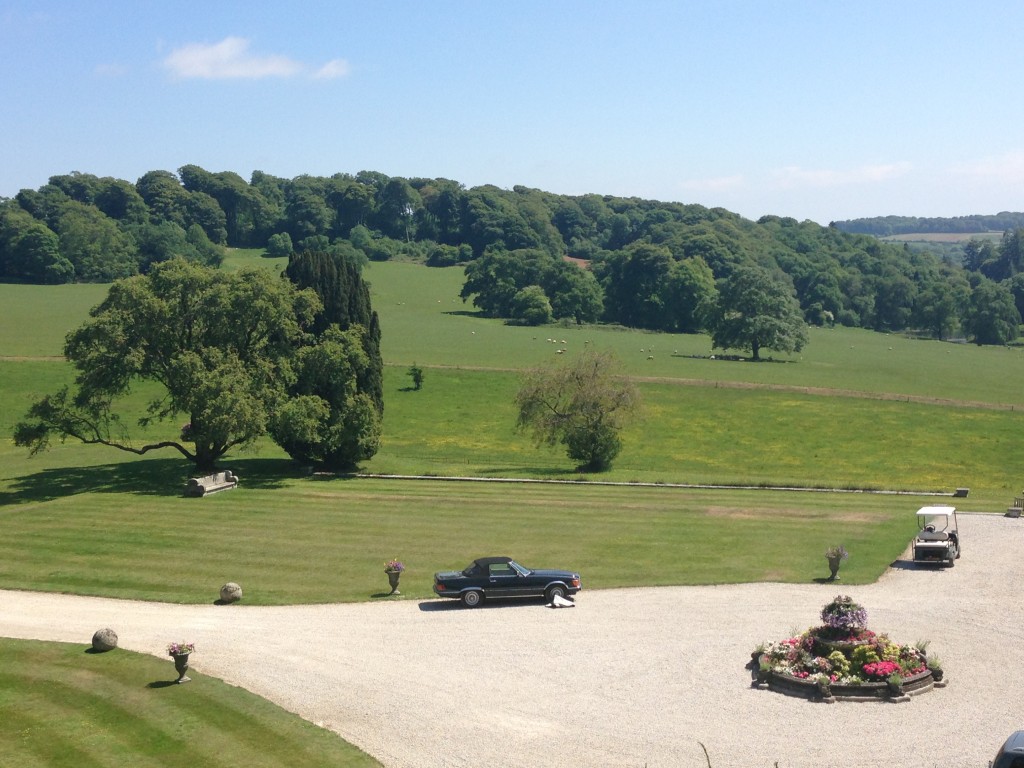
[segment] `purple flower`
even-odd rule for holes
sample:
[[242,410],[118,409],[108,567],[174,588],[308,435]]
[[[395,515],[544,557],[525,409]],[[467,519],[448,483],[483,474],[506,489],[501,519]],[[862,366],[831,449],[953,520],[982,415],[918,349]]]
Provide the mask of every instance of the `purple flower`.
[[856,603],[849,596],[838,596],[823,608],[820,615],[824,624],[830,627],[845,630],[854,630],[864,628],[867,623],[867,613],[863,606]]

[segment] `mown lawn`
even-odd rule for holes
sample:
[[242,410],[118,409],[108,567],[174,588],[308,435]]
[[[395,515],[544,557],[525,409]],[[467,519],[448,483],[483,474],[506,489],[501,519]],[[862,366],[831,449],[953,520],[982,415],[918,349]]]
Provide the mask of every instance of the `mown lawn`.
[[380,765],[376,760],[329,732],[246,691],[189,670],[194,684],[179,686],[169,683],[175,676],[169,661],[118,649],[105,653],[91,653],[81,646],[0,638],[0,765],[21,768],[115,768],[119,766],[175,768],[308,767],[367,768]]
[[587,588],[658,584],[687,584],[774,581],[808,582],[823,575],[825,547],[840,542],[853,552],[843,574],[848,583],[872,582],[904,550],[913,529],[913,511],[927,498],[566,484],[520,484],[431,480],[419,481],[293,477],[284,461],[252,458],[236,464],[243,481],[240,488],[199,500],[182,498],[171,481],[180,470],[175,461],[158,459],[92,467],[76,474],[53,469],[52,492],[40,485],[14,494],[0,512],[0,582],[4,587],[198,604],[215,599],[220,585],[230,580],[242,584],[250,604],[285,604],[372,600],[385,594],[384,560],[397,557],[407,565],[402,588],[404,599],[429,598],[433,571],[460,567],[483,554],[509,554],[537,567],[571,567],[583,571]]

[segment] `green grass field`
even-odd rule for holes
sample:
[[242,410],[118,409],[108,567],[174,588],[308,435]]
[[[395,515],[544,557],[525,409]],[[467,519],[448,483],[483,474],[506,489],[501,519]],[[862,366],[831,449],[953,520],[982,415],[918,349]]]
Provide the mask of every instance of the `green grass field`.
[[[804,353],[758,364],[713,358],[708,336],[663,335],[603,327],[514,327],[481,317],[459,299],[461,270],[375,262],[366,271],[383,330],[386,411],[381,451],[363,466],[368,473],[650,484],[645,486],[335,478],[307,473],[268,441],[223,462],[243,478],[239,489],[196,501],[179,495],[191,467],[170,452],[142,458],[70,441],[34,458],[12,445],[10,431],[34,399],[73,380],[73,370],[59,358],[64,338],[104,296],[105,286],[0,286],[0,431],[0,587],[190,603],[209,602],[224,581],[239,581],[250,605],[378,600],[387,592],[383,563],[394,556],[406,562],[401,599],[429,598],[432,573],[489,553],[511,554],[531,565],[579,568],[587,589],[637,585],[775,581],[806,582],[827,576],[824,547],[842,542],[852,554],[843,567],[844,584],[875,581],[910,541],[916,507],[936,500],[921,493],[971,487],[962,508],[1000,513],[1022,484],[1016,443],[1023,426],[1022,350],[912,340],[851,329],[814,329]],[[160,766],[182,731],[201,721],[215,723],[208,732],[189,731],[190,764],[284,764],[268,749],[266,762],[249,761],[245,746],[230,747],[223,763],[197,756],[255,738],[235,722],[210,720],[194,708],[245,712],[265,704],[211,680],[190,689],[203,697],[168,713],[177,689],[148,691],[143,683],[165,676],[167,662],[122,653],[82,657],[81,648],[0,641],[0,765],[117,765],[126,752]],[[588,346],[613,350],[640,384],[645,416],[624,433],[624,451],[607,474],[580,477],[560,450],[536,446],[514,430],[513,398],[521,369],[572,354]],[[777,485],[905,490],[908,495],[685,488],[669,484]],[[266,704],[264,728],[313,745],[321,737],[308,725]],[[232,251],[225,268],[256,264],[280,271],[284,260],[263,259],[258,252]],[[374,765],[354,750],[308,764]],[[81,721],[64,714],[60,701],[66,694],[73,702],[91,698]],[[40,681],[65,677],[23,710],[19,703]],[[426,370],[423,390],[411,392],[407,368],[415,362]],[[128,688],[136,713],[122,722],[112,715]],[[175,434],[176,423],[152,426],[145,437]],[[145,386],[128,403],[128,412],[143,408]]]
[[82,646],[0,638],[0,765],[21,768],[95,768],[121,766],[149,766],[167,768],[307,767],[369,768],[380,763],[328,732],[245,691],[190,671],[194,684],[182,687],[168,683],[175,677],[170,661],[120,650],[99,654],[85,653]]

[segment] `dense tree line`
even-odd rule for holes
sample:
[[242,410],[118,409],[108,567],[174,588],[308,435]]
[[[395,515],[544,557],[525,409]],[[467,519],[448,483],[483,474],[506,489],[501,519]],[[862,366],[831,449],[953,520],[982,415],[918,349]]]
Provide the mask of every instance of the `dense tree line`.
[[[463,296],[485,314],[523,323],[599,321],[670,332],[716,331],[727,315],[742,308],[723,306],[723,290],[740,267],[756,267],[773,281],[771,294],[788,306],[772,308],[791,323],[790,298],[800,322],[815,325],[838,323],[883,331],[920,330],[942,339],[959,333],[981,343],[1004,343],[1015,338],[1024,302],[1024,280],[1020,274],[1022,214],[1000,214],[977,225],[1007,227],[1003,242],[969,244],[962,265],[930,252],[882,242],[874,237],[773,215],[753,222],[721,208],[601,195],[566,196],[518,186],[509,191],[488,185],[468,189],[451,179],[401,178],[373,172],[287,179],[255,171],[248,182],[233,172],[211,172],[189,164],[176,172],[150,171],[135,183],[78,173],[54,177],[38,190],[23,190],[14,199],[0,201],[0,280],[32,282],[106,281],[148,271],[171,256],[216,265],[224,246],[264,248],[276,256],[306,251],[328,253],[356,265],[369,260],[403,259],[438,266],[465,265]],[[984,321],[979,306],[1001,307],[998,323]],[[784,334],[781,349],[793,349],[793,334]],[[718,333],[721,343],[736,341],[733,333]],[[757,339],[747,338],[741,348],[753,350]],[[740,327],[763,327],[768,317]]]
[[835,221],[830,224],[844,232],[874,235],[880,237],[909,234],[930,233],[949,233],[966,234],[992,232],[1003,232],[1013,229],[1024,228],[1024,212],[1001,212],[993,215],[972,215],[956,217],[923,217],[887,216]]

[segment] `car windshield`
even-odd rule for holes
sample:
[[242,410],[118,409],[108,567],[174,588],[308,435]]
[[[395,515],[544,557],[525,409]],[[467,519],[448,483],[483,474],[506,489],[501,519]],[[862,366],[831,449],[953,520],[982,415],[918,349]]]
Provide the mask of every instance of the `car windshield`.
[[947,527],[947,518],[943,515],[923,515],[918,519],[921,530],[944,531]]
[[531,570],[515,562],[510,562],[509,564],[519,575],[523,576],[527,576],[531,574]]

